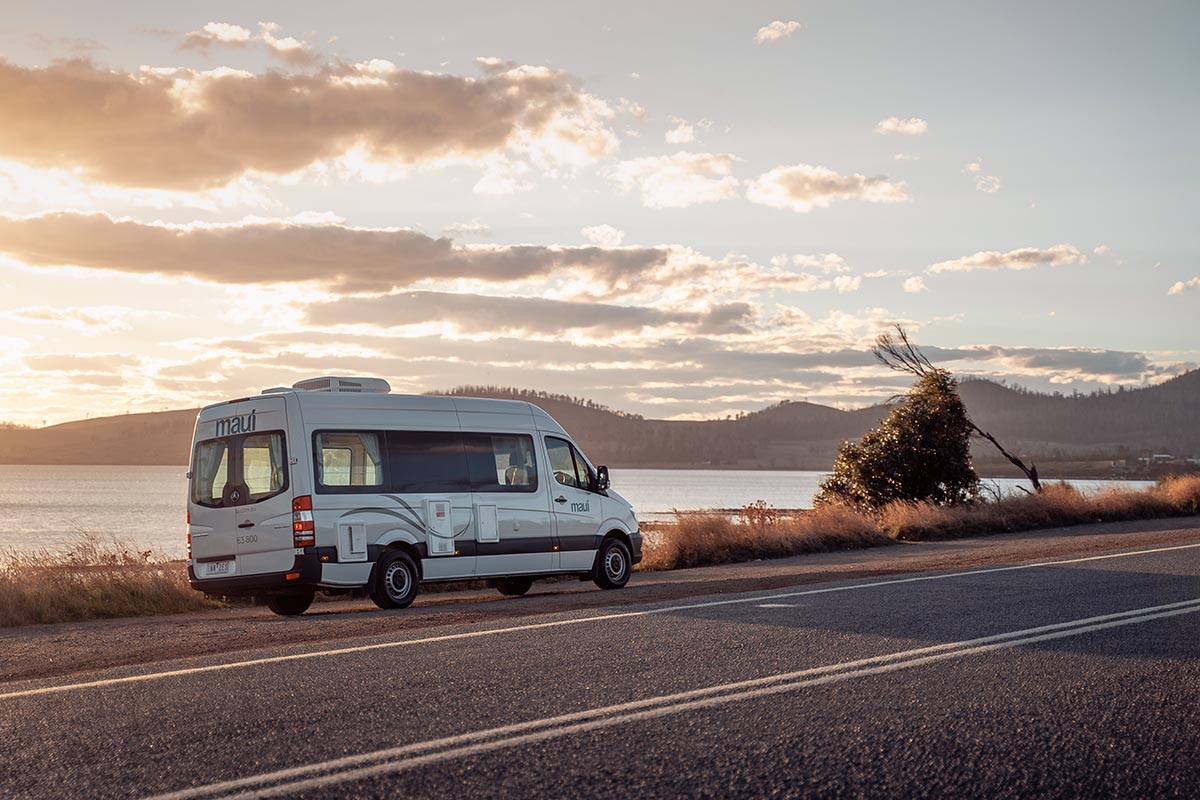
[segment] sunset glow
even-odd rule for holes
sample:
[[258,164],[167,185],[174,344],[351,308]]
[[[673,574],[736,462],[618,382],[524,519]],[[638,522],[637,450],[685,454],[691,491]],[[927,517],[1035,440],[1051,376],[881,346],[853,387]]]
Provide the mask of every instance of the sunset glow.
[[[1100,13],[1085,3],[996,8],[741,5],[688,15],[642,5],[551,6],[533,20],[488,3],[472,9],[393,5],[356,19],[351,8],[310,5],[147,6],[136,19],[101,4],[44,3],[13,8],[0,31],[0,359],[0,421],[39,425],[98,415],[191,407],[324,373],[383,376],[401,393],[489,383],[567,393],[651,417],[714,418],[793,398],[854,407],[889,398],[905,380],[874,363],[868,346],[892,322],[902,322],[934,360],[956,370],[1064,393],[1162,381],[1199,363],[1200,261],[1192,199],[1200,174],[1192,140],[1200,115],[1194,8],[1143,20],[1135,6]],[[1068,24],[1089,34],[1065,40],[1055,32]]]

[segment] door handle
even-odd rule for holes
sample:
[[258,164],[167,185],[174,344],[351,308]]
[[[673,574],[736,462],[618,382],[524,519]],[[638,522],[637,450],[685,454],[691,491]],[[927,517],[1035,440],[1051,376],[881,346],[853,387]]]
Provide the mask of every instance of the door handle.
[[255,523],[251,521],[245,521],[236,526],[239,528],[244,528],[242,529],[254,527]]
[[567,499],[563,496],[558,496],[560,497],[555,498],[555,502],[560,503],[566,503]]

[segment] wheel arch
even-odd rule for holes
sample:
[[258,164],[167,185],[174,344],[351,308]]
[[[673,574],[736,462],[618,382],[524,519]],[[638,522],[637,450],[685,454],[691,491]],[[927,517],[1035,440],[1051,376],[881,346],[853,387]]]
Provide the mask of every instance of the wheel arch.
[[397,551],[405,552],[415,563],[419,580],[423,580],[423,564],[420,551],[416,544],[404,539],[397,538],[382,545],[378,555],[372,563],[367,585],[372,587],[376,578],[378,565],[390,554]]

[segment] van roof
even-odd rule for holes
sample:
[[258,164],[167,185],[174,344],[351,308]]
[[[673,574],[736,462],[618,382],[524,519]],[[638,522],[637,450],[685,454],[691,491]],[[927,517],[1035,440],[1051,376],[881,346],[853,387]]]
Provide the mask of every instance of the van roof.
[[[208,410],[234,402],[245,403],[293,394],[303,408],[308,407],[321,410],[344,409],[350,411],[443,412],[456,412],[461,418],[482,414],[521,417],[525,423],[518,427],[528,427],[531,416],[536,429],[544,431],[566,433],[560,424],[548,413],[536,405],[527,401],[458,396],[366,393],[337,393],[275,388],[270,393],[211,405],[201,410],[200,418],[208,418]],[[495,419],[495,427],[504,427],[503,420]]]

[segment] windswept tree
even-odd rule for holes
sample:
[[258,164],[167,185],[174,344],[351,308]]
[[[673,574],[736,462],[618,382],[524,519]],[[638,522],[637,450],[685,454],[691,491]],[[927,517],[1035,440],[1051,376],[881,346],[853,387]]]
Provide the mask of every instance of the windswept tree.
[[881,425],[867,433],[858,443],[842,443],[831,475],[822,482],[816,504],[840,503],[870,511],[894,501],[923,501],[946,505],[967,502],[978,498],[979,482],[970,459],[970,435],[977,434],[990,442],[1031,481],[1035,491],[1042,490],[1035,466],[1028,466],[1001,446],[997,440],[972,422],[958,392],[956,380],[948,371],[935,367],[913,343],[899,324],[895,332],[879,335],[872,353],[886,367],[915,376],[917,381]]
[[968,502],[978,497],[979,481],[971,463],[970,452],[971,423],[957,390],[957,381],[945,370],[928,368],[880,426],[871,430],[858,442],[842,442],[831,474],[822,483],[815,499],[817,505],[838,503],[868,511],[874,510],[894,501],[927,501],[942,505]]

